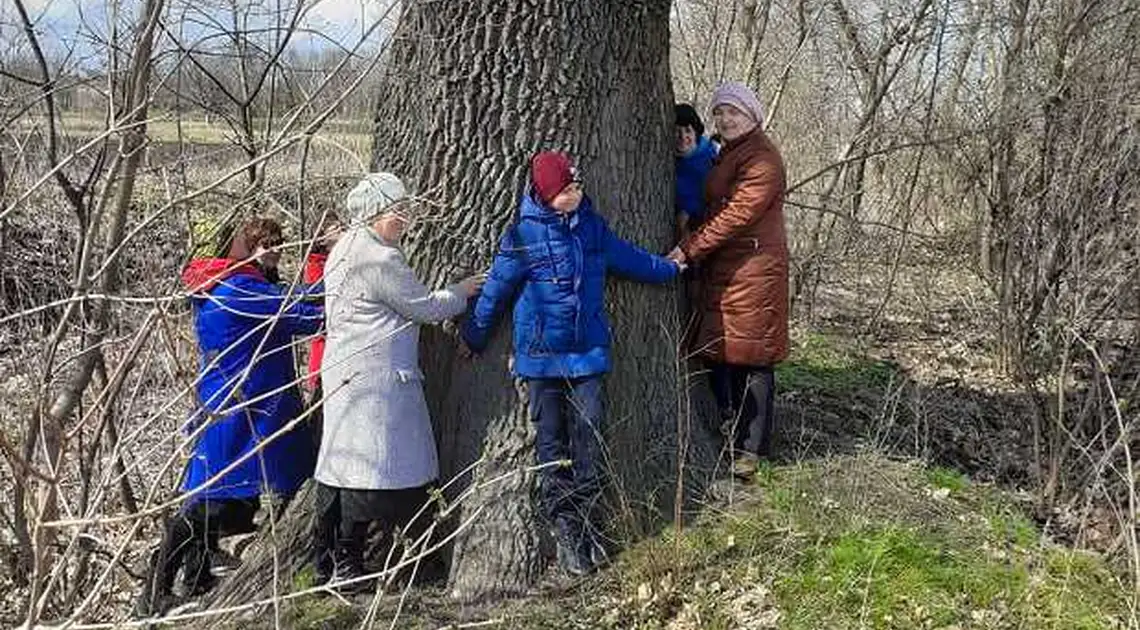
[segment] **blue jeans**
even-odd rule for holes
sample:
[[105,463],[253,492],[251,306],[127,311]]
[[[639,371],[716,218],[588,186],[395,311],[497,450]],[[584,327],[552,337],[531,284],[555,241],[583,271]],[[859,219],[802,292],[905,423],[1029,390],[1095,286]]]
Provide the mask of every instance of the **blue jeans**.
[[569,459],[570,467],[553,465],[542,469],[542,508],[552,523],[565,519],[589,523],[601,496],[604,452],[601,432],[603,419],[602,392],[602,375],[571,379],[528,379],[530,418],[537,424],[536,452],[539,465]]

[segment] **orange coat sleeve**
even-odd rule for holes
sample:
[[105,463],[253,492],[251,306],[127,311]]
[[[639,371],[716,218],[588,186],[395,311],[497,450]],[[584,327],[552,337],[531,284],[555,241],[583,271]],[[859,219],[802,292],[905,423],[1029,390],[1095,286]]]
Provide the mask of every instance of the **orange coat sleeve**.
[[690,262],[698,262],[718,249],[749,226],[760,220],[763,214],[784,191],[784,181],[782,171],[778,163],[763,160],[747,166],[740,175],[732,193],[724,206],[681,243],[680,248]]

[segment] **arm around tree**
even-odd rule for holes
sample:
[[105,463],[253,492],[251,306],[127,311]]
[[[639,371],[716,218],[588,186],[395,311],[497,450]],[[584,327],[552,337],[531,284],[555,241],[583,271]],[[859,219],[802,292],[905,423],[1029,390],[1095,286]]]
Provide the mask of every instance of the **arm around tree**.
[[471,314],[463,328],[462,335],[465,343],[473,352],[481,352],[489,342],[490,333],[500,314],[516,294],[518,287],[525,277],[527,269],[524,250],[518,243],[513,228],[501,238],[499,250],[495,257],[490,273]]
[[652,254],[614,234],[608,225],[603,224],[604,249],[607,268],[621,275],[640,282],[649,283],[665,283],[674,279],[679,271],[679,266],[669,259]]

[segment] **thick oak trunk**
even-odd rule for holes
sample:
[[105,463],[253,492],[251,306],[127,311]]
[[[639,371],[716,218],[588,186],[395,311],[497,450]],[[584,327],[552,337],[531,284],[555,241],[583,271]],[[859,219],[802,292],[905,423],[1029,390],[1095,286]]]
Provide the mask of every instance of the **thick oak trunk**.
[[[565,150],[576,156],[587,189],[616,232],[652,250],[666,251],[672,238],[672,97],[668,71],[668,2],[529,2],[492,0],[480,2],[420,2],[410,5],[378,104],[373,166],[402,173],[439,206],[409,240],[409,252],[416,267],[439,283],[490,264],[499,236],[516,217],[516,204],[525,182],[528,156],[542,148]],[[536,475],[521,472],[533,463],[533,429],[525,413],[525,391],[509,377],[510,323],[504,320],[489,351],[473,365],[458,361],[454,343],[442,333],[425,335],[423,361],[429,375],[428,396],[437,426],[445,480],[482,456],[484,460],[468,483],[488,483],[466,502],[465,516],[477,507],[483,511],[453,547],[451,579],[453,593],[461,597],[524,592],[545,568],[539,542],[542,525],[532,493]],[[630,525],[645,522],[645,508],[671,510],[678,406],[677,324],[674,291],[615,281],[610,288],[608,305],[615,331],[614,372],[607,378],[607,439],[615,521]]]
[[[436,2],[408,1],[380,90],[376,116],[373,167],[398,173],[433,206],[406,239],[408,255],[421,275],[437,286],[489,266],[501,234],[516,217],[516,204],[525,184],[528,156],[540,149],[559,149],[575,154],[588,193],[618,234],[652,251],[663,252],[673,245],[672,93],[668,65],[668,0],[638,2],[483,0]],[[542,521],[535,498],[534,431],[525,411],[526,388],[511,378],[508,363],[511,323],[507,312],[487,353],[473,361],[460,360],[455,336],[438,328],[424,330],[421,362],[427,375],[426,390],[440,449],[443,483],[482,460],[455,488],[461,490],[477,485],[451,526],[471,520],[458,535],[451,551],[451,593],[465,599],[526,593],[547,567]],[[680,435],[691,433],[697,446],[689,447],[686,494],[698,492],[714,452],[689,417],[678,350],[677,287],[649,287],[614,279],[608,290],[608,308],[614,332],[614,370],[606,379],[606,433],[613,532],[623,538],[674,516]]]

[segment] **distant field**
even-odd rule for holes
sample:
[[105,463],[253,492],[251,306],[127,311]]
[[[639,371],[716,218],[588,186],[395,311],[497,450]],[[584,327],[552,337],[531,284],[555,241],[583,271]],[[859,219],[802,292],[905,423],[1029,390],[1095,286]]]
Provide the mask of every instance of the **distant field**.
[[[214,117],[208,121],[199,113],[184,115],[180,121],[173,114],[153,113],[146,133],[153,143],[176,144],[180,141],[197,146],[223,145],[230,144],[233,133],[223,120]],[[371,148],[370,132],[371,122],[363,119],[334,119],[327,122],[317,135],[318,143],[332,143],[348,149],[365,161]],[[91,137],[104,130],[104,120],[97,115],[69,112],[61,116],[62,128],[65,135],[76,138]],[[277,133],[282,123],[277,121],[273,134]],[[258,129],[264,129],[264,121],[257,121]]]

